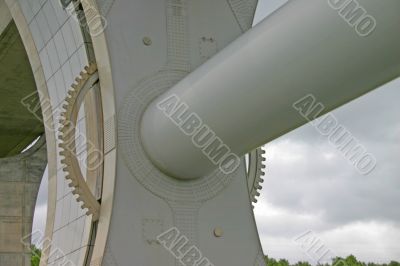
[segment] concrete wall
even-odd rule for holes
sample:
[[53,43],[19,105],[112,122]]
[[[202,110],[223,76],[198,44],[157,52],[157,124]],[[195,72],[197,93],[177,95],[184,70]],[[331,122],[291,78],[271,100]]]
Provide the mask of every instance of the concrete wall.
[[31,234],[33,217],[38,191],[47,162],[46,142],[43,136],[36,144],[27,151],[17,156],[0,159],[0,266],[23,266],[30,265],[30,252],[28,247],[24,246],[21,240],[30,242],[30,238],[23,238]]

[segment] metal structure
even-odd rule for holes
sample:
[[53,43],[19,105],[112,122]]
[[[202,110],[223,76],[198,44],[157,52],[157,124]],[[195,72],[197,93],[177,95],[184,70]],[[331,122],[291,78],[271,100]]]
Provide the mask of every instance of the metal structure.
[[66,174],[65,178],[71,181],[69,185],[72,189],[72,193],[77,196],[77,201],[82,203],[82,209],[87,209],[87,215],[93,215],[93,220],[97,221],[99,217],[99,213],[100,209],[99,204],[87,184],[82,173],[78,159],[76,156],[76,127],[78,120],[78,116],[79,110],[88,92],[98,80],[97,69],[96,65],[94,64],[85,68],[85,72],[80,72],[80,77],[76,78],[76,83],[74,83],[69,91],[66,99],[66,103],[63,107],[65,111],[61,114],[61,118],[60,122],[63,126],[59,129],[61,142],[59,145],[62,150],[60,152],[60,156],[65,157],[60,161],[63,163]]
[[[257,0],[98,0],[62,1],[62,6],[48,0],[6,0],[26,48],[41,98],[48,150],[50,180],[49,209],[45,235],[52,244],[44,249],[41,265],[61,265],[70,261],[76,265],[205,266],[264,265],[264,258],[254,217],[252,204],[259,194],[265,167],[264,152],[260,146],[308,122],[293,108],[293,104],[310,94],[324,104],[324,109],[312,115],[314,119],[400,76],[400,0],[350,0],[295,0],[289,2],[252,29]],[[101,162],[93,168],[86,163],[92,150],[101,151]],[[83,132],[83,140],[75,133]],[[46,105],[46,99],[50,104],[50,112]]]

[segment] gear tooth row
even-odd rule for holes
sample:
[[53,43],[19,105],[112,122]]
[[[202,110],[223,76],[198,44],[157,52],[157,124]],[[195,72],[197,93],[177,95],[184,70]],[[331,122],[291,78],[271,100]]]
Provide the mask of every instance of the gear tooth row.
[[81,78],[83,79],[87,79],[89,76],[89,74],[85,72],[81,71],[80,74]]
[[79,174],[75,174],[75,170],[71,169],[73,163],[76,158],[69,148],[74,143],[75,137],[75,128],[74,121],[71,121],[72,114],[75,110],[75,108],[79,108],[80,102],[77,103],[79,95],[89,79],[90,75],[94,74],[97,70],[96,64],[91,64],[85,68],[85,71],[80,71],[80,76],[75,79],[76,83],[73,83],[68,91],[62,108],[64,109],[59,120],[61,126],[59,130],[61,134],[58,138],[62,142],[57,145],[63,150],[58,153],[65,158],[60,161],[64,165],[63,170],[66,174],[65,179],[69,181],[68,185],[71,189],[73,195],[76,195],[76,200],[78,203],[82,202],[81,208],[89,210],[85,213],[89,215],[93,214],[94,219],[98,219],[99,205],[96,205],[97,201],[91,193],[87,186],[86,182],[78,169]]
[[[75,185],[74,186],[73,190],[72,188],[72,193],[73,195],[77,195],[78,196],[78,200],[80,196],[78,187]],[[72,178],[71,180],[72,181],[71,184],[73,184]]]
[[[63,143],[59,143],[58,146],[60,149],[64,149]],[[65,154],[61,154],[61,153],[59,154],[65,156]],[[63,140],[61,139],[59,138],[59,140]]]
[[70,87],[67,92],[67,94],[69,97],[73,97],[77,92],[79,88],[79,83],[72,83]]
[[65,98],[65,100],[67,108],[65,108],[65,110],[67,113],[71,110],[69,109],[71,105],[75,100],[75,95],[70,95],[70,97]]
[[68,109],[71,108],[71,104],[72,106],[76,99],[76,96],[74,95],[71,97],[65,99],[67,100],[65,100],[67,104],[66,112],[67,112],[71,111]]
[[64,142],[65,143],[70,143],[73,139],[73,134],[74,128],[73,126],[71,130],[71,126],[67,125],[65,125],[62,129],[63,132],[62,139]]
[[70,188],[74,188],[78,185],[74,179],[73,178],[69,178],[71,179],[67,179],[71,181],[68,185]]
[[91,63],[90,65],[85,67],[85,71],[89,74],[93,74],[97,69],[97,67],[96,63]]
[[256,150],[258,150],[257,154],[258,154],[256,159],[257,161],[257,169],[254,186],[253,185],[253,189],[251,192],[251,198],[253,203],[257,203],[257,199],[260,195],[259,191],[263,188],[260,184],[264,182],[264,180],[262,177],[265,173],[264,169],[266,168],[266,163],[265,165],[266,160],[265,156],[266,152],[264,148],[260,147]]

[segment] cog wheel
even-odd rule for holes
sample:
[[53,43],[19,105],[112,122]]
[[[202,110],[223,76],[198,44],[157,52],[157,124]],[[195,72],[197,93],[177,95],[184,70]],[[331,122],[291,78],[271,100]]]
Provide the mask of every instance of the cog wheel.
[[260,194],[259,192],[262,188],[261,183],[265,182],[262,177],[264,175],[265,163],[265,156],[264,158],[265,151],[261,146],[248,154],[248,161],[247,180],[249,192],[250,199],[252,203],[257,203],[257,198]]
[[60,161],[63,165],[63,169],[66,174],[65,178],[70,181],[69,185],[72,189],[72,193],[78,196],[76,200],[83,203],[81,206],[82,209],[87,209],[86,215],[93,215],[93,221],[97,221],[99,217],[100,207],[100,203],[98,202],[88,186],[82,174],[81,169],[76,154],[76,148],[75,141],[76,130],[75,126],[77,123],[79,109],[84,100],[86,94],[98,80],[97,66],[93,63],[85,67],[85,71],[80,72],[80,76],[75,79],[76,83],[72,84],[69,90],[63,106],[64,111],[61,114],[60,122],[61,126],[59,130],[60,133],[59,138],[61,142],[58,146],[61,148],[60,155],[65,158]]

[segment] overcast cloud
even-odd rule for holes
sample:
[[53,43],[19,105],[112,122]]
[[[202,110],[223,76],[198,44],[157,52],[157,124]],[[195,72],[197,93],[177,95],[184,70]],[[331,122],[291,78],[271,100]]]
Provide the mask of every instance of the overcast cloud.
[[[342,256],[353,254],[362,260],[380,262],[400,259],[400,248],[398,242],[400,238],[400,210],[398,206],[400,199],[400,165],[398,161],[400,153],[400,106],[398,102],[400,98],[400,79],[388,84],[332,112],[338,120],[377,159],[377,166],[371,174],[365,176],[360,174],[335,147],[310,124],[296,130],[266,145],[268,166],[261,198],[255,209],[257,221],[265,253],[275,258],[287,258],[292,262],[300,260],[314,261],[304,253],[292,239],[310,230],[314,231],[324,244],[336,254]],[[270,13],[286,1],[280,0],[260,0],[255,21],[259,22],[265,15]]]

